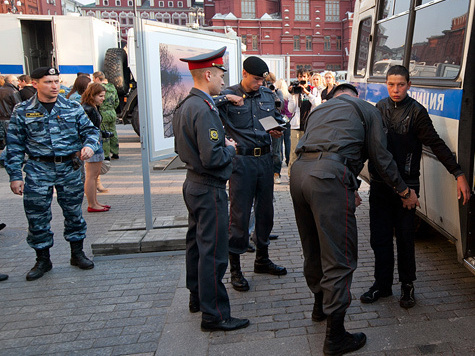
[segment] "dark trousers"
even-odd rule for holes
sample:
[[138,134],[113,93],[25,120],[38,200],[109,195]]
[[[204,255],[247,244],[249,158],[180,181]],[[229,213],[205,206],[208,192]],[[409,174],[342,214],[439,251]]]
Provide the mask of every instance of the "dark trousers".
[[323,292],[323,301],[324,311],[328,316],[334,312],[344,312],[351,303],[351,295],[350,291],[353,273],[357,264],[357,231],[355,213],[354,191],[350,188],[349,173],[347,168],[340,163],[328,160],[299,159],[291,166],[290,190],[293,202],[297,225],[302,245],[304,258],[304,274],[307,284],[313,293]]
[[183,186],[183,195],[188,211],[188,229],[186,237],[186,284],[191,293],[199,297],[203,320],[212,321],[229,319],[230,315],[230,308],[228,295],[222,280],[227,268],[228,254],[228,236],[227,232],[228,222],[228,203],[225,187],[219,188],[192,181],[187,178]]
[[283,137],[278,137],[280,138],[272,138],[272,147],[273,167],[273,173],[278,173],[280,177],[282,165],[282,153]]
[[283,148],[285,161],[287,166],[288,166],[290,158],[291,143],[291,139],[290,134],[291,136],[290,122],[286,124],[286,130],[284,131],[283,140]]
[[237,155],[233,160],[233,172],[229,181],[230,203],[229,240],[229,251],[238,254],[246,253],[249,243],[249,225],[251,210],[254,201],[255,221],[255,230],[253,238],[257,248],[263,248],[269,245],[269,235],[273,227],[273,190],[274,186],[273,179],[273,166],[272,155],[269,153],[259,157]]
[[408,283],[416,280],[415,248],[414,244],[415,232],[414,227],[415,209],[410,210],[403,208],[401,199],[398,194],[394,193],[392,189],[384,183],[372,181],[370,185],[370,243],[375,255],[375,286],[384,290],[391,290],[393,281],[394,267],[394,256],[393,237],[396,236],[399,282]]

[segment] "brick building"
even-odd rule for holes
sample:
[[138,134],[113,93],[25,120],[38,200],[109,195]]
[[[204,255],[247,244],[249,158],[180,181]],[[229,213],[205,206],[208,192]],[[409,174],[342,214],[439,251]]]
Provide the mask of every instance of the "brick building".
[[[196,4],[194,0],[168,0],[164,1],[152,0],[96,0],[96,2],[91,4],[82,6],[81,10],[82,16],[92,16],[101,19],[110,19],[118,21],[123,42],[127,41],[127,30],[133,26],[133,22],[135,11],[134,6],[134,2],[136,2],[137,13],[140,18],[156,20],[162,22],[185,26],[188,22],[194,22],[197,14],[202,12],[192,7]],[[204,25],[204,18],[199,16],[196,20],[200,25]]]
[[204,0],[205,22],[211,26],[215,26],[216,31],[225,32],[219,28],[230,27],[238,33],[246,47],[245,55],[290,55],[290,71],[291,77],[295,77],[296,69],[303,67],[314,71],[333,70],[346,70],[348,63],[348,53],[350,46],[353,13],[355,0]]
[[52,15],[59,15],[63,14],[61,0],[8,0],[9,4],[5,4],[4,0],[0,0],[0,13],[16,13],[29,14]]

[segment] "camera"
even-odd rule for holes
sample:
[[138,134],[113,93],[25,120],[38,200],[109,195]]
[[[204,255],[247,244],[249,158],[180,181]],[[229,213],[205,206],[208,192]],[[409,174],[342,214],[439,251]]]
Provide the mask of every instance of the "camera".
[[307,83],[306,81],[302,81],[294,80],[296,81],[292,81],[289,86],[289,93],[294,94],[301,94],[303,90],[302,89],[300,86],[301,85],[307,85]]
[[271,90],[271,91],[275,91],[276,88],[275,88],[274,84],[273,84],[269,82],[265,81],[264,83],[264,87],[265,86]]
[[101,130],[101,134],[102,138],[106,139],[110,138],[114,136],[114,133],[109,131]]

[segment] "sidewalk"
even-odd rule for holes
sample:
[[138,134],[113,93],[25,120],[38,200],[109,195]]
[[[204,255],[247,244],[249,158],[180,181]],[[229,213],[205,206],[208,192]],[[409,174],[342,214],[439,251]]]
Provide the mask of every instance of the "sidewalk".
[[[0,193],[3,202],[0,211],[0,220],[8,225],[0,234],[0,272],[10,274],[9,280],[0,283],[0,355],[204,355],[263,355],[282,356],[321,355],[326,324],[311,322],[313,298],[303,278],[302,269],[303,260],[285,172],[282,184],[275,187],[275,224],[273,232],[280,237],[271,243],[270,254],[274,261],[287,267],[289,274],[279,277],[253,274],[253,254],[248,253],[243,256],[243,270],[251,285],[250,292],[240,293],[230,288],[229,273],[225,275],[233,316],[250,318],[251,324],[248,328],[232,332],[203,333],[200,329],[200,315],[188,313],[188,292],[185,286],[184,251],[156,252],[94,257],[95,269],[83,271],[69,265],[69,247],[62,237],[63,218],[58,204],[54,201],[52,227],[55,234],[55,245],[51,250],[53,270],[37,281],[27,282],[24,275],[34,265],[34,252],[25,242],[27,225],[21,198],[10,193],[7,174],[0,168]],[[475,355],[473,329],[475,317],[475,277],[457,262],[455,247],[437,235],[423,237],[416,244],[418,279],[415,283],[417,306],[406,311],[398,306],[399,284],[393,287],[394,296],[384,299],[373,305],[360,304],[359,297],[372,283],[373,256],[369,243],[369,228],[367,186],[362,189],[363,205],[358,208],[359,260],[352,287],[353,302],[347,313],[346,326],[349,331],[364,331],[368,338],[367,345],[354,355]],[[129,126],[119,126],[121,147],[120,157],[101,181],[111,192],[99,195],[99,201],[111,205],[113,209],[106,213],[84,213],[88,226],[88,237],[85,243],[87,256],[92,256],[91,245],[106,237],[113,226],[144,220],[144,207],[139,140]],[[158,218],[187,216],[180,188],[186,175],[184,171],[161,172],[151,171],[153,216]],[[146,231],[134,230],[127,234],[134,239]]]

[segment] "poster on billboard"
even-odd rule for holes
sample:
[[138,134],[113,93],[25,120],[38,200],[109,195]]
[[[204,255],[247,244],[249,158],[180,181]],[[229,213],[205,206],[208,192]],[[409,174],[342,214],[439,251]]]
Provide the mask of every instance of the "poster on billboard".
[[143,45],[141,63],[137,62],[138,77],[143,77],[144,106],[139,104],[141,127],[145,127],[148,140],[150,161],[154,161],[174,155],[174,142],[172,120],[174,109],[181,101],[185,99],[193,85],[193,81],[187,64],[179,59],[190,57],[215,50],[225,46],[227,47],[224,59],[225,65],[228,70],[225,74],[225,87],[236,84],[239,80],[241,68],[241,60],[240,41],[236,38],[229,38],[224,34],[201,30],[196,30],[181,26],[170,25],[148,20],[142,20],[141,37],[139,35],[139,45]]

